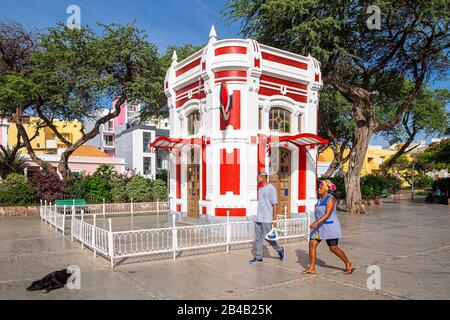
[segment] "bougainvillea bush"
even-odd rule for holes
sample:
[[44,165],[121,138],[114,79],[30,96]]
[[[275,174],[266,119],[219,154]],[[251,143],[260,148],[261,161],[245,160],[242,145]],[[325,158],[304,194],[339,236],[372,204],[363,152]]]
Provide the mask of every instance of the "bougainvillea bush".
[[41,200],[49,202],[53,202],[58,199],[64,199],[65,195],[65,187],[64,183],[57,174],[52,172],[53,173],[38,173],[34,174],[29,180],[31,184],[37,189],[36,199],[38,203]]

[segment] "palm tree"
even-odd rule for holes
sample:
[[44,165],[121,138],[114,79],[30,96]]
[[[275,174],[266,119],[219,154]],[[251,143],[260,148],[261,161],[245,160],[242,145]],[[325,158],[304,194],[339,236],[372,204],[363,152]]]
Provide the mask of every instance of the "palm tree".
[[25,157],[15,148],[13,149],[0,145],[0,178],[4,179],[11,173],[17,173],[22,174],[27,165]]

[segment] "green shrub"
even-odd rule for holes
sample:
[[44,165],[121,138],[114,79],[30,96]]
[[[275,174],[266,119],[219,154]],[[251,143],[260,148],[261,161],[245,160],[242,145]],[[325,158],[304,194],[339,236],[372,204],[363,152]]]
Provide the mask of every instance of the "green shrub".
[[391,194],[396,193],[401,190],[402,183],[401,179],[397,177],[392,175],[387,175],[389,176],[381,176],[384,178],[385,182],[384,181],[384,186]]
[[361,178],[360,184],[361,182],[361,190],[362,198],[365,199],[374,199],[381,196],[383,189],[387,188],[388,182],[386,178],[385,177],[373,174],[372,174],[361,177]]
[[87,176],[83,175],[80,176],[75,178],[75,177],[67,181],[65,190],[66,192],[65,198],[72,199],[86,199],[87,189]]
[[127,181],[120,179],[116,178],[118,179],[114,179],[112,183],[111,194],[112,201],[116,203],[124,203],[129,202],[129,199],[126,190]]
[[152,184],[150,180],[142,176],[136,175],[126,184],[126,190],[127,196],[135,202],[147,202],[152,201]]
[[99,174],[95,173],[93,175],[85,177],[87,178],[86,187],[86,198],[87,202],[92,204],[101,203],[105,200],[107,202],[111,202],[111,182],[106,179]]
[[160,201],[167,201],[167,189],[166,184],[163,180],[157,179],[153,182],[152,189],[152,195],[153,201],[159,200]]
[[415,177],[415,188],[421,189],[430,188],[432,187],[434,180],[433,178],[429,176],[424,174],[425,175],[422,175]]
[[30,184],[25,176],[18,174],[14,173],[7,176],[5,180],[0,181],[0,204],[5,205],[29,205],[35,202],[36,193],[36,189]]

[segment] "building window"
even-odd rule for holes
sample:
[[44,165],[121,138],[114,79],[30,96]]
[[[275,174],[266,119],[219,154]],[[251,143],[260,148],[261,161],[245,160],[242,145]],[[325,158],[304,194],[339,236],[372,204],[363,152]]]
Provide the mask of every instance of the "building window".
[[110,147],[114,146],[114,137],[111,135],[104,135],[104,146]]
[[200,112],[198,111],[194,111],[187,116],[188,132],[189,135],[193,135],[198,133],[201,125]]
[[284,109],[276,107],[271,109],[269,115],[269,126],[271,131],[289,133],[290,131],[291,113],[288,111]]
[[151,151],[150,145],[151,141],[151,132],[143,132],[143,152],[146,153],[150,153]]
[[143,160],[143,174],[146,175],[150,174],[151,172],[151,158],[149,157],[144,157]]

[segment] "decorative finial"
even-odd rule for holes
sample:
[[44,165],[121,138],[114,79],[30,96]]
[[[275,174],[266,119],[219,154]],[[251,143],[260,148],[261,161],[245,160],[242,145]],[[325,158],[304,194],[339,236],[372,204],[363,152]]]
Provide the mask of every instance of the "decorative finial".
[[172,65],[178,62],[178,58],[177,55],[176,50],[173,51],[172,60]]
[[212,25],[211,28],[209,35],[209,42],[213,42],[217,41],[217,35],[214,25]]

